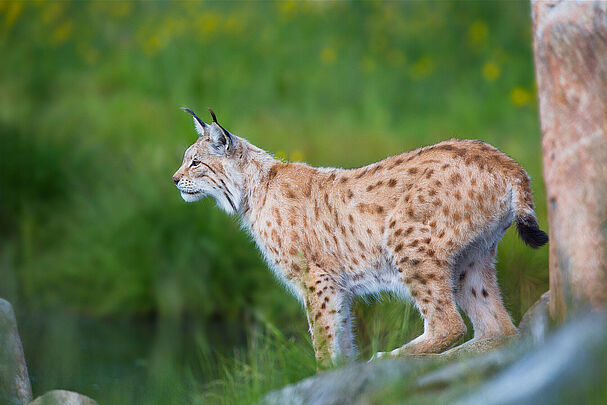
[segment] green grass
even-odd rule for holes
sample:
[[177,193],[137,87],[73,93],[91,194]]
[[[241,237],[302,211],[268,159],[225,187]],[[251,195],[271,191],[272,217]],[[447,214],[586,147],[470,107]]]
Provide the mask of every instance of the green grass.
[[305,336],[298,339],[285,337],[280,330],[269,324],[251,331],[247,346],[235,351],[231,357],[214,357],[202,352],[201,363],[220,365],[213,380],[204,387],[203,393],[195,399],[202,403],[210,402],[221,404],[244,403],[253,403],[259,401],[265,393],[273,389],[295,382],[312,375],[316,372],[316,363],[309,339]]
[[[108,397],[115,381],[87,391],[110,403],[133,403],[142,389],[149,399],[183,391],[203,402],[245,402],[268,389],[309,374],[310,344],[302,338],[308,329],[299,304],[274,281],[253,244],[235,220],[218,211],[210,200],[190,206],[181,201],[170,180],[187,145],[196,139],[190,119],[177,108],[186,104],[199,112],[212,105],[224,127],[281,157],[306,161],[313,165],[353,167],[451,137],[480,139],[493,144],[520,162],[532,176],[539,221],[546,230],[545,197],[541,173],[541,154],[532,62],[529,8],[528,2],[201,2],[0,2],[0,280],[0,294],[14,303],[19,317],[42,315],[61,324],[64,315],[93,320],[155,320],[151,324],[175,323],[179,329],[195,318],[197,327],[181,334],[205,336],[206,344],[223,355],[202,358],[191,365],[178,350],[166,349],[174,367],[151,367],[154,349],[140,355],[146,359],[139,390],[127,385]],[[509,230],[498,253],[498,275],[507,306],[517,322],[530,304],[548,288],[547,248],[532,252]],[[419,318],[409,304],[390,302],[373,305],[360,301],[355,306],[362,357],[399,345],[422,331]],[[72,347],[60,344],[61,332],[56,333],[45,350],[58,352],[46,362],[34,335],[26,339],[35,374],[43,376],[62,358],[82,356]],[[78,378],[65,367],[52,382],[59,385]],[[276,326],[256,335],[249,319]],[[154,345],[171,347],[152,329]],[[209,333],[215,325],[223,325],[224,335]],[[199,343],[190,343],[186,348],[204,352]],[[47,389],[49,385],[39,379],[34,386]],[[74,368],[85,367],[86,359],[75,362]]]

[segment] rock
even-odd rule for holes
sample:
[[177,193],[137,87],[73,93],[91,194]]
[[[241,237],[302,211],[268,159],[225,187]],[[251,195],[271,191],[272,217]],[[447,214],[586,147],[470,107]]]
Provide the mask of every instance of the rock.
[[21,341],[18,332],[16,318],[11,304],[7,301],[0,298],[0,403],[14,405],[24,405],[30,402],[32,398],[32,393]]
[[501,336],[472,340],[448,350],[438,355],[446,359],[459,359],[489,352],[501,348],[518,339],[518,335],[512,335],[510,336]]
[[408,379],[430,366],[431,361],[410,359],[406,361],[395,359],[388,359],[365,363],[352,364],[340,369],[322,373],[268,394],[259,404],[296,405],[312,404],[319,405],[331,405],[352,404],[356,403],[360,395],[369,391],[373,391],[390,382]]
[[[607,334],[607,313],[594,313],[580,316],[546,337],[542,345],[532,345],[529,340],[519,339],[515,336],[474,341],[455,348],[441,355],[416,355],[356,364],[320,374],[268,394],[260,403],[265,404],[313,404],[317,405],[346,404],[413,403],[500,404],[587,403],[605,403],[607,394]],[[546,304],[549,298],[545,294],[540,301],[526,316],[521,326],[522,334],[533,329],[533,320],[538,320],[540,325],[547,325]],[[544,330],[537,336],[543,336]]]
[[[444,366],[418,377],[411,389],[417,391],[443,389],[455,384],[459,384],[468,379],[481,379],[494,374],[514,361],[520,353],[520,350],[507,348],[502,350],[492,351],[482,356],[470,357],[449,363]],[[474,352],[466,352],[468,355]]]
[[[456,346],[442,353],[437,354],[433,353],[421,354],[409,354],[407,353],[398,355],[394,358],[404,359],[425,360],[432,360],[443,361],[471,357],[480,354],[486,353],[501,348],[518,339],[520,335],[512,335],[510,336],[500,336],[488,338],[474,339],[468,341],[458,346]],[[370,361],[377,361],[378,359],[374,357]],[[389,358],[389,354],[385,357],[380,358]]]
[[568,323],[547,339],[544,345],[539,346],[483,385],[472,394],[461,399],[460,404],[528,404],[551,403],[604,403],[607,393],[605,383],[607,373],[607,313],[601,312],[587,315]]
[[503,347],[517,338],[517,336],[509,336],[483,339],[469,342],[454,348],[442,354],[405,354],[397,358],[376,360],[368,363],[358,363],[311,377],[300,382],[270,393],[259,403],[292,405],[315,404],[320,405],[382,403],[374,400],[376,393],[388,388],[395,387],[413,394],[437,388],[443,388],[456,383],[461,383],[462,378],[474,379],[485,378],[511,363],[521,350],[505,350],[495,353],[495,349]]
[[29,403],[29,405],[99,405],[96,401],[88,397],[78,393],[70,391],[62,390],[54,390],[48,392]]
[[534,344],[542,343],[544,340],[549,329],[550,323],[549,313],[550,291],[546,291],[537,301],[524,315],[519,325],[519,330],[521,335],[524,339],[529,340]]

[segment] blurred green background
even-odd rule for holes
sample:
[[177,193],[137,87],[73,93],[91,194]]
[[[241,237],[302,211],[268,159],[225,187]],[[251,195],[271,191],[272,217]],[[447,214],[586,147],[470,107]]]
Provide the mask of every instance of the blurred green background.
[[[266,391],[316,372],[303,310],[273,278],[247,235],[240,229],[237,220],[219,211],[212,200],[190,205],[182,201],[170,180],[186,147],[196,139],[191,119],[177,108],[186,105],[203,115],[206,107],[213,107],[224,127],[281,158],[323,166],[356,167],[405,151],[453,137],[479,139],[491,143],[520,162],[531,175],[540,225],[547,230],[531,41],[531,21],[528,1],[478,2],[297,2],[291,1],[239,2],[0,1],[0,296],[11,301],[17,313],[35,395],[56,387],[77,390],[105,403],[244,403],[257,400]],[[497,269],[507,307],[516,321],[547,287],[547,248],[532,252],[510,229],[500,246]],[[422,331],[420,318],[410,305],[384,297],[378,303],[356,302],[358,341],[363,359],[377,349],[393,349]]]

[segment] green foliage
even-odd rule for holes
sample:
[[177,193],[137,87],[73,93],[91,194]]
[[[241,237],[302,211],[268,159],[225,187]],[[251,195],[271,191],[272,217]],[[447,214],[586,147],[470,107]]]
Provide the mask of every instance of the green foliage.
[[[248,345],[243,348],[235,351],[232,357],[214,356],[207,352],[201,351],[200,360],[202,364],[214,364],[218,365],[213,374],[215,378],[204,388],[204,393],[197,398],[200,403],[210,402],[220,404],[249,404],[258,402],[267,392],[310,376],[316,372],[316,362],[309,338],[305,335],[298,339],[288,338],[276,327],[266,322],[250,331]],[[198,347],[206,347],[203,343]]]
[[[299,305],[274,281],[251,241],[235,220],[218,211],[210,200],[192,206],[182,202],[171,181],[186,146],[196,138],[190,119],[177,108],[186,104],[199,112],[212,105],[224,126],[284,159],[305,160],[313,165],[355,167],[404,151],[452,137],[481,139],[495,145],[521,163],[532,177],[540,224],[546,226],[531,46],[528,2],[145,2],[0,2],[0,238],[0,293],[24,312],[73,313],[96,318],[200,318],[202,326],[217,323],[243,324],[253,310],[288,335],[305,333],[307,327]],[[499,249],[498,272],[505,300],[515,319],[547,288],[547,248],[532,252],[509,231]],[[356,305],[362,354],[398,345],[421,331],[420,320],[408,304],[392,303],[371,306],[361,302]],[[294,347],[272,335],[236,360],[222,361],[230,370],[259,361],[259,346],[266,349],[265,365],[285,361],[286,379],[303,376],[288,363],[289,356],[299,356]],[[219,388],[235,393],[237,385],[245,386],[250,398],[270,386],[234,370]]]

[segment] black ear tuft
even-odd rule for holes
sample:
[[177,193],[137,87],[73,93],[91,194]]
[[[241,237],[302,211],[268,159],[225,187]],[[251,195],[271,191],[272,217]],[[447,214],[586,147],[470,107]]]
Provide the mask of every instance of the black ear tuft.
[[207,128],[207,124],[203,121],[189,108],[185,107],[181,107],[182,110],[192,115],[196,123],[198,123],[199,127],[197,130],[201,136],[202,136],[204,129]]
[[181,107],[182,110],[192,115],[198,122],[202,122],[202,121],[190,108],[186,107]]
[[211,108],[208,108],[208,110],[210,113],[212,117],[212,121],[215,123],[217,123],[217,120],[215,114]]
[[195,117],[196,115],[190,108],[186,107],[183,107],[179,108],[186,112],[190,114]]

